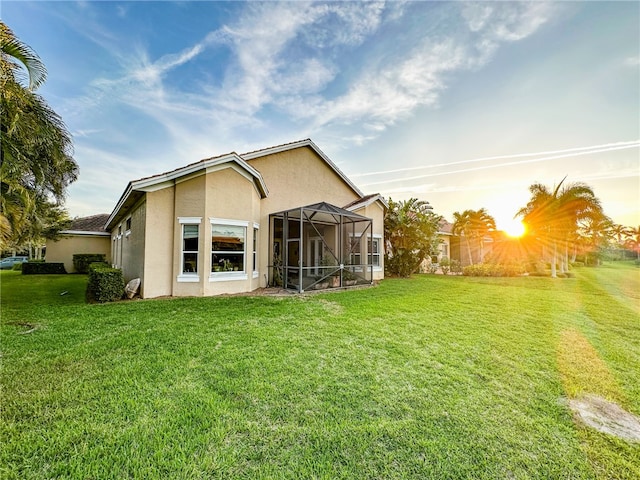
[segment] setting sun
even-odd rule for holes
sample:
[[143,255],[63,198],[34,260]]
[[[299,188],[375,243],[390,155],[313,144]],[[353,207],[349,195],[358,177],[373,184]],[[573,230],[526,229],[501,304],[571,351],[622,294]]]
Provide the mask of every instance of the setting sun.
[[527,231],[524,225],[519,219],[514,219],[502,227],[503,229],[509,237],[521,237]]

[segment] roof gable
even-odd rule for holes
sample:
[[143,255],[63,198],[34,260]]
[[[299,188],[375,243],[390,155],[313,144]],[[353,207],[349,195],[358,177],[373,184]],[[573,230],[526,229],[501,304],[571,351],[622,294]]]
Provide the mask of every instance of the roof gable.
[[388,204],[382,195],[377,193],[364,196],[351,202],[342,208],[352,211],[364,208],[376,202],[380,202],[385,210],[388,210]]
[[258,158],[295,149],[307,147],[311,149],[361,198],[363,194],[353,183],[329,158],[311,139],[306,139],[298,141],[262,149],[242,154],[239,156],[248,161]]
[[128,185],[106,223],[106,228],[110,229],[120,217],[122,213],[135,204],[144,193],[158,190],[175,184],[185,177],[204,174],[229,164],[242,172],[246,173],[248,177],[253,179],[255,186],[262,198],[268,196],[268,190],[261,174],[236,153],[232,152],[227,154],[202,160],[171,171],[131,181]]

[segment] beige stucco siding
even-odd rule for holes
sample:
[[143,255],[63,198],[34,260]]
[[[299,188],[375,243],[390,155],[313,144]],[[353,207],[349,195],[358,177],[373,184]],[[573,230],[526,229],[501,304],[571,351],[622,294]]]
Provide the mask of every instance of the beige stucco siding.
[[324,201],[337,206],[345,205],[360,197],[357,193],[320,157],[309,147],[303,147],[249,160],[249,163],[261,173],[269,191],[268,197],[261,200],[260,235],[260,248],[258,253],[261,275],[261,286],[266,286],[263,273],[267,273],[272,248],[269,237],[269,215],[275,213]]
[[107,262],[110,262],[111,250],[110,236],[93,235],[89,234],[63,234],[58,241],[47,240],[46,245],[46,262],[63,263],[67,272],[72,274],[76,271],[73,264],[73,254],[104,254]]
[[145,298],[151,298],[172,295],[172,291],[174,272],[173,268],[174,232],[175,217],[174,212],[174,186],[169,187],[146,194],[146,210],[145,221],[146,237],[143,281],[141,287],[141,295]]
[[145,227],[146,205],[143,200],[133,208],[130,214],[124,217],[120,225],[122,226],[121,251],[121,266],[124,278],[126,282],[135,278],[139,278],[143,281],[144,274],[143,269],[144,263],[145,241]]
[[[253,290],[259,287],[259,278],[253,279],[252,250],[254,224],[259,224],[260,216],[260,195],[256,189],[252,179],[234,168],[225,168],[206,174],[206,213],[203,231],[205,239],[204,258],[205,269],[203,273],[204,295],[214,295],[226,293],[239,293]],[[222,279],[220,274],[211,276],[212,269],[211,260],[211,229],[212,221],[219,221],[223,223],[227,221],[242,224],[245,228],[245,269],[246,275],[238,274],[238,278]]]
[[[173,263],[172,288],[174,296],[200,296],[204,295],[203,284],[203,276],[206,276],[206,270],[208,262],[204,253],[207,247],[206,234],[207,230],[205,209],[206,203],[206,175],[200,175],[180,182],[175,185],[174,210],[175,214],[172,221],[173,243],[174,247],[172,253]],[[181,218],[190,218],[199,219],[199,239],[197,272],[199,280],[195,282],[178,282],[178,276],[181,271],[182,239],[182,229]]]

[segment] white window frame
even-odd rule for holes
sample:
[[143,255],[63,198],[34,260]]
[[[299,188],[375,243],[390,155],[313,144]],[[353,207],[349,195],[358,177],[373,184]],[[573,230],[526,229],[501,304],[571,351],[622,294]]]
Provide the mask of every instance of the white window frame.
[[258,260],[259,230],[259,223],[253,223],[253,241],[252,250],[253,269],[252,278],[259,278]]
[[[379,272],[383,270],[382,259],[382,253],[381,249],[383,236],[380,234],[374,234],[369,236],[369,240],[372,242],[368,242],[367,247],[367,251],[370,244],[373,248],[373,242],[371,241],[376,241],[378,245],[378,252],[374,254],[373,251],[369,252],[368,250],[368,259],[369,265],[373,266],[373,271]],[[373,259],[374,255],[378,257],[378,265],[373,264]]]
[[[198,249],[196,252],[197,255],[196,266],[199,262],[199,253],[201,234],[200,226],[202,221],[202,217],[178,217],[178,221],[180,225],[180,272],[177,277],[177,281],[181,283],[192,283],[200,281],[200,277],[198,272],[184,272],[184,227],[188,225],[192,226],[193,225],[198,226]],[[195,270],[199,270],[197,266]]]
[[[244,260],[243,271],[230,271],[217,272],[211,271],[209,275],[209,282],[247,280],[248,278],[247,267],[248,258],[247,250],[248,246],[247,237],[247,233],[249,229],[249,222],[247,221],[232,219],[226,219],[210,217],[210,234],[212,238],[212,231],[213,225],[223,225],[244,227],[245,231],[243,256]],[[209,254],[213,257],[214,251],[209,248]]]

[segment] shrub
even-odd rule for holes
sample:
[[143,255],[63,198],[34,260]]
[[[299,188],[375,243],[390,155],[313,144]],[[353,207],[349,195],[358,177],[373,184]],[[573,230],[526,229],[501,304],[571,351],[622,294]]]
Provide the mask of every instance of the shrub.
[[88,284],[86,293],[87,301],[92,302],[97,302],[101,303],[119,300],[123,297],[125,285],[122,270],[109,267],[101,263],[93,263],[89,268]]
[[432,274],[436,274],[438,270],[439,266],[437,263],[430,263],[427,267],[427,273]]
[[479,263],[481,264],[469,265],[463,268],[463,274],[466,276],[503,277],[511,277],[521,275],[526,271],[521,264],[515,263],[504,264],[486,263]]
[[450,261],[450,267],[451,273],[458,274],[462,273],[462,266],[460,262],[460,261],[454,259]]
[[93,263],[97,262],[101,263],[106,264],[106,258],[104,254],[73,254],[73,262],[75,270],[79,273],[89,273],[89,266]]
[[12,270],[15,271],[22,271],[22,268],[23,262],[19,262],[21,263],[16,263],[12,266]]
[[440,267],[443,274],[446,275],[450,272],[450,261],[448,257],[442,257],[442,258],[440,262]]
[[39,274],[67,274],[63,263],[57,263],[35,262],[30,261],[22,264],[22,275]]

